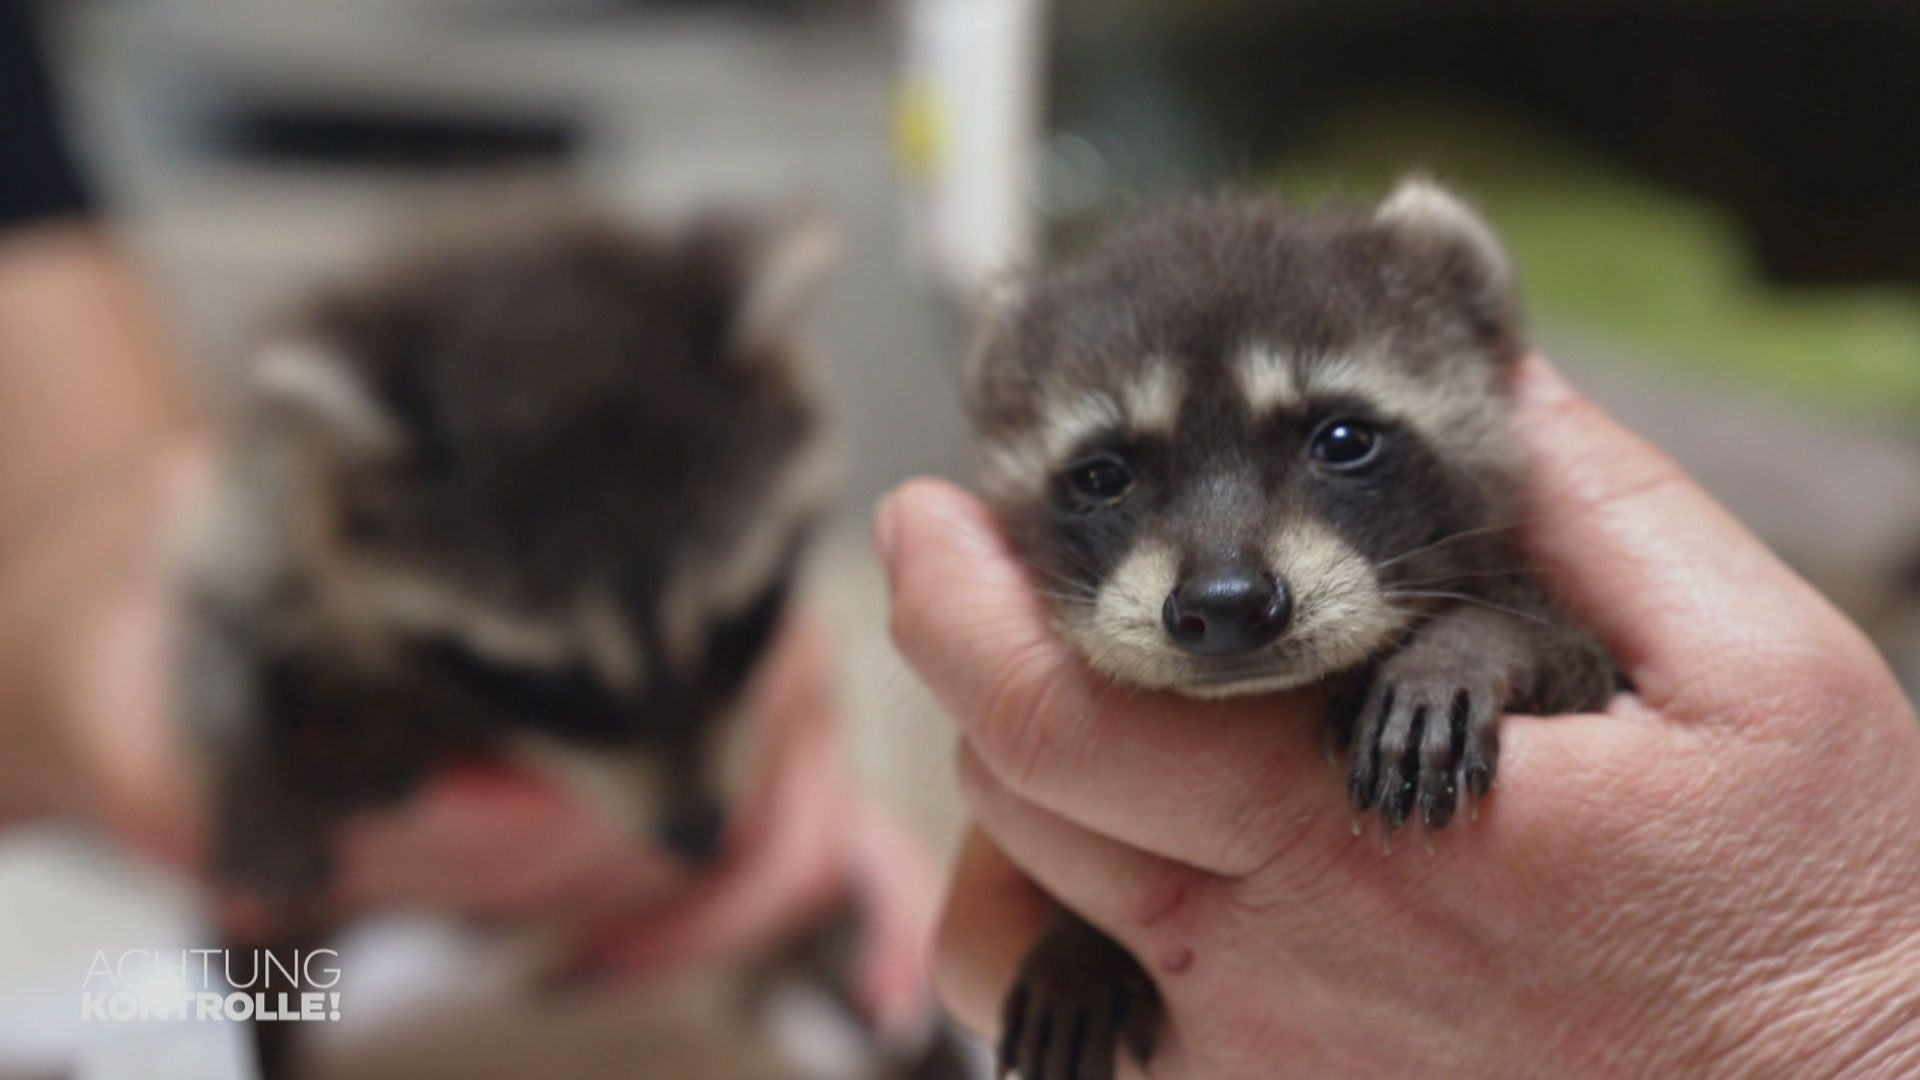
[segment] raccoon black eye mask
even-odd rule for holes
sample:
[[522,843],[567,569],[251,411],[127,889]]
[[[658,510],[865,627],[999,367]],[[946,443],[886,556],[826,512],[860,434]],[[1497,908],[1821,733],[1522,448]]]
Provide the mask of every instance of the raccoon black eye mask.
[[[1466,206],[1433,184],[1408,180],[1372,213],[1298,215],[1266,201],[1222,201],[1174,207],[1121,230],[1085,259],[1041,274],[998,302],[967,375],[967,406],[986,460],[983,485],[1064,636],[1093,668],[1124,684],[1205,699],[1318,685],[1327,689],[1335,744],[1345,752],[1356,833],[1374,815],[1386,840],[1411,823],[1431,837],[1488,792],[1498,764],[1498,719],[1508,711],[1550,714],[1598,708],[1617,684],[1606,650],[1553,605],[1514,543],[1525,464],[1509,420],[1508,375],[1522,351],[1509,262],[1490,228]],[[1029,955],[1008,1004],[999,1068],[1029,1080],[1100,1080],[1113,1074],[1113,1047],[1089,1056],[1058,1042],[1080,1031],[1111,1031],[1143,1064],[1151,1055],[1159,1010],[1153,984],[1136,961],[1086,922],[1064,911]]]

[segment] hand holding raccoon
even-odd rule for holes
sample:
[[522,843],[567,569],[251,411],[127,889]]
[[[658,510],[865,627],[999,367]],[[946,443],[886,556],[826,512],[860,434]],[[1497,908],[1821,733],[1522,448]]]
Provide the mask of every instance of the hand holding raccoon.
[[[1834,1048],[1781,1018],[1845,1004],[1794,996],[1768,978],[1794,956],[1795,971],[1870,967],[1878,949],[1910,950],[1920,858],[1886,861],[1891,839],[1920,823],[1920,738],[1884,667],[1853,632],[1658,456],[1534,373],[1516,425],[1526,433],[1538,473],[1523,479],[1507,462],[1512,347],[1489,291],[1504,265],[1477,222],[1430,189],[1396,198],[1375,223],[1276,222],[1266,211],[1200,212],[1042,285],[1012,315],[1015,334],[1056,363],[976,371],[976,414],[998,459],[994,494],[1011,545],[958,493],[918,488],[881,511],[901,645],[961,720],[964,779],[983,826],[1026,873],[1125,947],[1061,916],[1022,964],[1000,1022],[1004,1062],[1029,1079],[1112,1074],[1115,1040],[1152,1055],[1155,1075],[1376,1074],[1436,1062],[1467,1072],[1653,1071],[1714,1055],[1766,1069]],[[1381,858],[1376,843],[1354,840],[1341,803],[1383,804],[1390,830],[1411,808],[1435,828],[1502,710],[1566,712],[1604,699],[1606,657],[1552,612],[1519,572],[1518,548],[1500,544],[1412,571],[1399,555],[1482,525],[1525,523],[1525,537],[1557,590],[1616,648],[1641,692],[1610,712],[1542,725],[1509,724],[1506,783],[1485,821],[1442,844],[1436,860]],[[950,907],[944,953],[949,992],[975,1021],[985,1021],[1041,914],[988,853],[969,861]],[[1208,652],[1211,625],[1180,639],[1193,553],[1241,527],[1268,528],[1273,594],[1232,625],[1243,657]],[[984,387],[1011,408],[1120,375],[1123,392],[1026,418],[979,409]],[[1136,693],[1318,684],[1314,697],[1210,704]],[[1356,760],[1343,777],[1323,766],[1315,717],[1335,706]],[[1451,604],[1402,613],[1382,595],[1453,573]],[[1454,617],[1519,608],[1437,649],[1419,643]],[[1379,707],[1409,687],[1436,704],[1413,718]],[[1279,338],[1279,362],[1235,335],[1251,322]],[[1880,982],[1861,992],[1877,1016],[1910,990]],[[1318,475],[1349,460],[1370,461],[1374,499],[1353,498],[1364,471]],[[1367,352],[1351,334],[1400,330],[1397,349]],[[1901,820],[1868,838],[1848,826],[1859,814]],[[1231,357],[1229,370],[1176,363],[1181,356]],[[1387,496],[1441,519],[1408,521]],[[1154,995],[1168,1010],[1156,1051]]]

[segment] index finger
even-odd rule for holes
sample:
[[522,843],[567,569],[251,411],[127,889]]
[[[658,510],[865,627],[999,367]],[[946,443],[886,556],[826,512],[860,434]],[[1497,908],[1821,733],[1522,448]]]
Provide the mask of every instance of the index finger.
[[1616,421],[1574,389],[1539,356],[1529,356],[1516,375],[1518,418],[1532,461],[1525,540],[1562,599],[1612,647],[1642,696],[1657,708],[1703,684],[1704,673],[1725,672],[1729,689],[1750,700],[1755,691],[1753,680],[1790,667],[1797,654],[1819,654],[1827,664],[1833,656],[1871,649],[1847,621],[1657,448]]
[[893,632],[899,648],[956,720],[994,775],[1012,790],[1075,823],[1172,860],[1230,876],[1252,872],[1316,815],[1325,815],[1347,834],[1338,772],[1325,763],[1320,744],[1322,705],[1309,694],[1209,703],[1117,687],[1093,673],[1054,635],[1027,576],[984,505],[951,484],[924,480],[907,483],[877,512],[876,535],[893,581]]

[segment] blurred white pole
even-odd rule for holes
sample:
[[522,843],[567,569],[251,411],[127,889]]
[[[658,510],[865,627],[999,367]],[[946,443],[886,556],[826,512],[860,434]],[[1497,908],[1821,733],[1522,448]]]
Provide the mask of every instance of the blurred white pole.
[[970,297],[1004,273],[1028,262],[1036,252],[1037,226],[1032,195],[1035,158],[1042,120],[1044,0],[905,0],[905,72],[896,107],[896,151],[908,188],[910,257],[942,285]]

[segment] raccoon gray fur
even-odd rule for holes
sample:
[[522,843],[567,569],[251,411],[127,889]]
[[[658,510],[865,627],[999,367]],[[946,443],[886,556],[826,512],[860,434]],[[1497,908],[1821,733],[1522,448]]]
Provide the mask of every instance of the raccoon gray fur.
[[818,412],[786,337],[816,258],[807,234],[778,251],[743,225],[715,222],[672,237],[646,236],[585,214],[553,213],[442,241],[322,297],[254,363],[227,473],[192,547],[184,718],[199,740],[216,795],[216,871],[288,908],[310,900],[329,880],[332,828],[347,814],[403,798],[436,768],[469,755],[520,754],[571,772],[597,769],[634,823],[695,863],[714,857],[726,826],[723,768],[742,689],[777,626],[809,523],[823,505]]
[[[1348,754],[1353,813],[1376,812],[1387,836],[1411,820],[1438,830],[1493,783],[1503,712],[1563,713],[1602,705],[1618,678],[1607,651],[1549,602],[1514,543],[1524,460],[1510,417],[1508,374],[1523,351],[1510,263],[1491,229],[1466,205],[1429,181],[1407,180],[1371,214],[1297,214],[1265,200],[1201,202],[1169,209],[1119,231],[1086,259],[1041,275],[999,302],[967,375],[967,404],[985,456],[984,488],[1049,603],[1060,632],[1094,668],[1123,683],[1207,699],[1321,684],[1330,690],[1334,731]],[[1114,1073],[1114,1033],[1143,1063],[1150,1056],[1160,1008],[1149,976],[1111,940],[1065,911],[1029,956],[1004,1016],[1000,1068],[1030,1080],[1099,1080]]]

